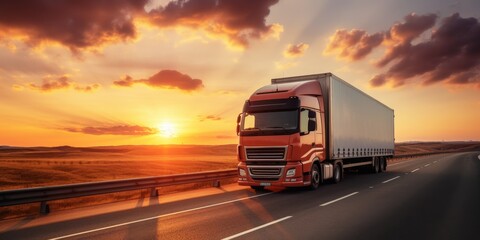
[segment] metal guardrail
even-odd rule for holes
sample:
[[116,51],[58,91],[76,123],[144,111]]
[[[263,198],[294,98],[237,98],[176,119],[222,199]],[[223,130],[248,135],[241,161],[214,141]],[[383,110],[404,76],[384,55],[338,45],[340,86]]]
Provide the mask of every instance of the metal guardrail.
[[130,179],[106,181],[86,183],[42,187],[28,188],[23,189],[0,191],[0,207],[40,202],[40,213],[45,214],[49,213],[49,208],[48,201],[72,198],[86,196],[104,194],[134,190],[150,189],[150,196],[158,196],[158,191],[156,188],[161,187],[184,184],[213,181],[214,186],[219,187],[220,183],[220,179],[232,178],[237,176],[237,169],[222,170],[170,175],[155,177],[136,178]]
[[[39,187],[4,191],[0,191],[0,207],[40,202],[40,213],[45,214],[49,213],[49,208],[48,201],[58,200],[79,197],[96,195],[135,190],[150,189],[150,196],[158,196],[158,191],[156,188],[175,185],[213,181],[214,186],[218,187],[220,179],[232,178],[237,176],[237,169],[228,169],[223,170],[200,172],[152,177],[138,178],[87,183],[73,184],[55,186]],[[409,158],[435,154],[448,153],[446,152],[437,152],[433,153],[423,153],[396,155],[392,158]]]

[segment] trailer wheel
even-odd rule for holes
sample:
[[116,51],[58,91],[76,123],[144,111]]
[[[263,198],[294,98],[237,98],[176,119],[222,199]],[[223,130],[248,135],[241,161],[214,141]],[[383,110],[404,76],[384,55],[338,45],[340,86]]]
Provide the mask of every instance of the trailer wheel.
[[379,173],[380,171],[380,158],[378,157],[372,157],[374,158],[373,160],[372,173]]
[[319,171],[318,165],[317,164],[313,164],[312,166],[311,175],[311,183],[310,188],[311,190],[315,190],[318,189],[319,186],[321,181],[321,175]]
[[385,172],[386,170],[386,159],[385,157],[381,157],[379,160],[379,171],[381,172]]
[[332,183],[336,183],[335,184],[340,182],[342,178],[342,168],[340,163],[336,163],[334,167],[333,174],[333,175]]
[[263,186],[250,186],[253,190],[258,191],[264,191],[265,187]]

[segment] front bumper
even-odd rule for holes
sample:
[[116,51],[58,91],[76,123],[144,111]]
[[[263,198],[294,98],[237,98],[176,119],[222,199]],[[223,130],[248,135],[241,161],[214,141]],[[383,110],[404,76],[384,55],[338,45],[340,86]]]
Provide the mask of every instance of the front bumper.
[[[300,162],[289,162],[285,165],[279,166],[263,166],[251,165],[247,166],[245,162],[240,162],[237,167],[244,170],[247,176],[238,176],[238,184],[244,186],[267,186],[290,187],[302,187],[310,184],[310,182],[304,181],[303,170],[303,164]],[[281,169],[279,176],[268,177],[266,176],[256,176],[252,174],[252,169],[261,169],[263,168],[277,168]],[[286,176],[287,171],[291,169],[295,169],[295,175],[291,176]]]

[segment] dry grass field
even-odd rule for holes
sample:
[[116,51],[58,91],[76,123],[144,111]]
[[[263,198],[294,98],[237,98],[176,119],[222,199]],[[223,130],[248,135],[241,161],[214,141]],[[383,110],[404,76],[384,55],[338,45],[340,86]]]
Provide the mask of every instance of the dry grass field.
[[223,145],[221,146],[134,146],[81,148],[65,147],[43,148],[0,148],[0,190],[23,188],[86,182],[129,178],[167,175],[172,174],[203,171],[231,168],[236,167],[236,147],[232,145]]
[[[236,156],[236,145],[203,146],[197,145],[173,145],[169,146],[131,146],[89,147],[81,148],[65,146],[61,147],[0,147],[0,191],[4,190],[66,184],[164,175],[222,169],[235,168],[237,163]],[[480,142],[435,142],[421,143],[400,143],[396,145],[396,154],[404,154],[445,151],[469,151],[480,150]],[[55,201],[50,203],[51,210],[56,210],[137,198],[148,195],[147,191],[134,191],[128,192]],[[38,204],[30,204],[21,206],[5,207],[0,210],[0,219],[21,216],[27,214],[36,214],[38,210]],[[164,193],[209,186],[211,183],[173,186],[160,189],[160,194]],[[233,179],[224,181],[224,183],[236,181]]]

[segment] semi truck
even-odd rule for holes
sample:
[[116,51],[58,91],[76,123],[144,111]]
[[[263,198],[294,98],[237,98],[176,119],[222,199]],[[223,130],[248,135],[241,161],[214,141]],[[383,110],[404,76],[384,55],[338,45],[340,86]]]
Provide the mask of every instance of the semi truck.
[[272,79],[270,84],[258,89],[246,100],[242,111],[237,118],[237,133],[239,140],[237,151],[238,165],[238,183],[259,190],[269,186],[290,187],[308,187],[316,190],[323,181],[337,183],[344,179],[344,169],[355,168],[365,170],[375,173],[386,171],[388,158],[394,156],[394,110],[331,73],[316,74]]

